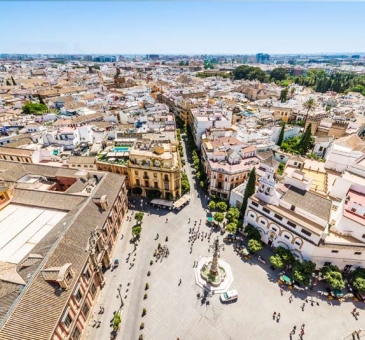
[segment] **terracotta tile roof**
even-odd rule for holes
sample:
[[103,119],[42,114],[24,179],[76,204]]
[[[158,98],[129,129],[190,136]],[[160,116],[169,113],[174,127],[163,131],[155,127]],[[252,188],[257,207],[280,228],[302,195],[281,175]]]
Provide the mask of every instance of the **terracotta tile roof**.
[[54,331],[55,326],[62,316],[67,303],[74,290],[76,282],[84,267],[90,255],[85,251],[90,234],[97,226],[102,227],[112,208],[112,203],[106,211],[101,210],[92,200],[92,196],[97,197],[108,195],[110,204],[114,201],[124,181],[125,177],[117,174],[107,173],[100,181],[96,190],[95,194],[86,199],[85,203],[75,211],[65,232],[60,234],[55,246],[47,255],[42,265],[42,269],[53,267],[60,267],[67,263],[72,263],[72,269],[75,274],[68,290],[57,290],[59,286],[46,281],[41,272],[37,273],[33,281],[29,282],[23,290],[19,300],[14,307],[11,314],[0,331],[0,340],[22,339],[23,340],[41,340],[50,339]]

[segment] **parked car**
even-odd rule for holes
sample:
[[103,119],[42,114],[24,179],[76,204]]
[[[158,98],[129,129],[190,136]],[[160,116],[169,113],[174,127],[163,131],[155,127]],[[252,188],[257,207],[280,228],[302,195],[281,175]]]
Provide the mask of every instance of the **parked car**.
[[221,294],[220,298],[222,302],[234,301],[238,299],[238,294],[236,290],[231,290],[226,292],[225,292]]

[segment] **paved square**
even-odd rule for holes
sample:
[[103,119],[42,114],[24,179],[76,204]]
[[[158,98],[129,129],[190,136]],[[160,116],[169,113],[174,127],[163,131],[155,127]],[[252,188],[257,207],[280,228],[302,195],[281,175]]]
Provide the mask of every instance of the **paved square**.
[[[203,257],[210,256],[207,239],[195,241],[192,253],[190,253],[189,228],[194,226],[194,220],[202,220],[200,231],[206,232],[210,230],[205,224],[206,214],[204,208],[207,202],[203,195],[192,188],[192,202],[178,213],[165,210],[155,210],[144,204],[143,211],[151,210],[152,215],[145,215],[142,225],[141,241],[137,249],[133,268],[126,261],[128,254],[133,252],[133,246],[129,241],[131,237],[131,229],[135,221],[124,222],[121,232],[125,237],[117,243],[113,256],[120,259],[120,266],[114,272],[106,271],[107,284],[100,294],[94,310],[98,311],[99,305],[105,306],[105,315],[101,316],[94,312],[91,319],[102,320],[101,328],[93,329],[90,325],[84,338],[88,340],[108,339],[112,329],[109,324],[114,312],[124,303],[122,321],[117,339],[138,340],[141,333],[144,340],[236,340],[299,339],[299,333],[302,323],[306,325],[304,339],[326,339],[331,340],[352,339],[351,332],[364,326],[364,303],[345,302],[341,305],[336,301],[332,303],[326,299],[322,300],[314,291],[312,293],[319,305],[304,302],[308,295],[302,293],[285,291],[282,297],[277,283],[278,271],[273,271],[254,257],[251,265],[244,261],[234,252],[233,245],[226,245],[220,257],[230,264],[234,278],[231,288],[238,290],[239,298],[235,303],[221,304],[218,295],[209,296],[205,302],[197,295],[204,293],[195,283],[193,263]],[[159,243],[169,246],[170,255],[166,258],[157,260],[152,256]],[[351,313],[355,305],[360,311],[359,320],[355,320]],[[268,260],[271,250],[266,248],[261,253],[262,257]],[[123,302],[117,295],[118,284],[122,284]],[[273,320],[273,311],[281,314],[280,322]],[[298,329],[294,336],[289,335],[295,325]],[[295,296],[293,302],[289,304],[289,297],[291,293]],[[147,308],[147,314],[142,317],[142,308]],[[192,184],[190,168],[186,170]],[[145,290],[145,282],[149,282],[149,290]],[[138,199],[135,206],[140,209]],[[148,298],[144,299],[144,293],[148,293]],[[147,271],[151,271],[151,276],[147,276]],[[139,328],[143,321],[144,329]],[[305,307],[303,312],[301,307],[304,303]],[[167,235],[169,242],[164,242]],[[168,216],[168,223],[164,222]],[[192,222],[188,224],[189,217]],[[159,238],[155,239],[158,232]]]

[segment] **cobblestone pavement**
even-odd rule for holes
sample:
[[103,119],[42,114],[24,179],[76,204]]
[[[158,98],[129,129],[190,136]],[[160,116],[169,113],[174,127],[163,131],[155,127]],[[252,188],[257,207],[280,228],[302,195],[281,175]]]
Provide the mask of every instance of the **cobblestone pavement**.
[[[327,339],[334,340],[345,338],[355,330],[365,326],[364,321],[365,315],[363,303],[355,303],[361,315],[357,321],[351,314],[354,302],[346,302],[341,305],[336,302],[331,303],[316,296],[319,305],[305,302],[306,293],[284,291],[282,296],[277,283],[278,271],[272,271],[267,264],[261,264],[254,257],[251,264],[244,261],[235,253],[232,245],[226,245],[220,256],[231,265],[234,280],[230,288],[238,290],[239,298],[235,303],[222,304],[217,295],[209,297],[204,301],[196,296],[203,291],[195,284],[193,262],[203,256],[209,256],[207,239],[196,241],[190,254],[189,229],[194,223],[187,224],[190,217],[192,221],[203,219],[200,231],[207,232],[211,229],[205,225],[206,210],[204,210],[205,198],[197,197],[197,193],[194,189],[191,203],[179,212],[151,210],[152,214],[145,216],[142,226],[141,242],[136,249],[135,264],[132,270],[126,260],[128,253],[134,251],[130,242],[132,222],[123,222],[122,233],[126,236],[117,243],[114,255],[120,259],[119,269],[106,273],[107,282],[96,303],[93,319],[101,320],[101,326],[97,329],[90,326],[86,335],[86,339],[109,339],[111,329],[109,322],[121,303],[117,290],[121,283],[124,301],[121,327],[117,339],[137,340],[142,333],[145,339],[156,340],[179,340],[298,339],[301,325],[305,323],[305,334],[303,339]],[[157,261],[152,255],[158,244],[168,246],[170,253],[169,257]],[[281,314],[280,322],[273,320],[273,311]],[[265,248],[261,255],[268,260],[270,249]],[[104,305],[105,311],[102,315],[97,314],[100,305]],[[290,336],[293,326],[297,327],[296,333]],[[141,317],[143,307],[147,310],[146,316]],[[289,296],[293,293],[294,300],[289,303]],[[144,329],[140,330],[141,321],[145,324]],[[148,281],[149,289],[145,292],[145,285]],[[144,293],[148,293],[148,299],[143,299]],[[144,211],[151,208],[146,204]],[[157,232],[160,238],[155,240]],[[147,271],[151,271],[151,275],[147,276]],[[164,242],[167,235],[168,241]],[[187,172],[190,177],[189,168]]]

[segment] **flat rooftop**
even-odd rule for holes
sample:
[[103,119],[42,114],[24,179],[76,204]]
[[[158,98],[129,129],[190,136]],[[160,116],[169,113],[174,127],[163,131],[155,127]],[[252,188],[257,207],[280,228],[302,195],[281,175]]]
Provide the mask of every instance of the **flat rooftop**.
[[7,262],[17,264],[25,257],[48,232],[52,230],[55,225],[67,214],[67,212],[26,206],[15,204],[10,204],[0,211],[0,262]]

